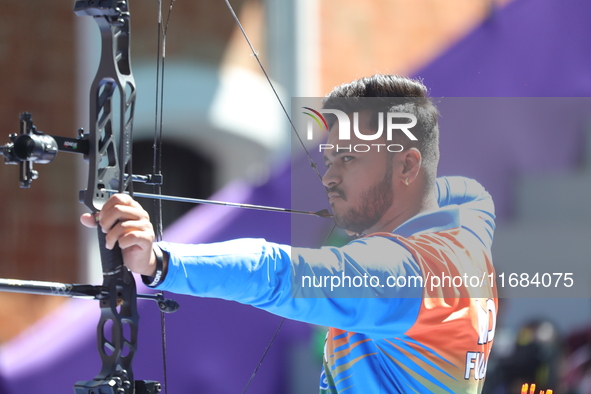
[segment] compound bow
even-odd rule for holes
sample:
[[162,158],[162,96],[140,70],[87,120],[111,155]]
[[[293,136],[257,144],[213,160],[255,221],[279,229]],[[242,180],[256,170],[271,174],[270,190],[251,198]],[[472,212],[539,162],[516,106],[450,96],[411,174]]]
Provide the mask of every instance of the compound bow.
[[[78,138],[74,139],[47,135],[37,130],[33,123],[31,113],[20,114],[20,134],[12,134],[10,143],[0,148],[7,164],[18,164],[20,168],[20,187],[28,187],[38,175],[33,168],[33,163],[49,163],[59,150],[82,153],[89,164],[87,189],[81,192],[80,199],[92,212],[98,212],[111,195],[103,190],[109,188],[123,192],[131,189],[131,160],[132,130],[136,91],[129,58],[130,16],[127,1],[101,0],[77,0],[73,9],[78,16],[92,16],[97,23],[100,31],[102,46],[100,63],[90,91],[90,131],[86,133],[80,129]],[[161,386],[159,382],[145,380],[135,381],[131,364],[137,349],[138,320],[137,295],[134,277],[123,264],[121,249],[117,246],[109,251],[105,246],[105,234],[99,229],[98,234],[103,276],[103,286],[78,285],[9,280],[0,281],[4,291],[16,291],[71,296],[91,297],[99,300],[101,314],[97,328],[98,351],[102,362],[101,372],[92,380],[75,383],[76,394],[155,393],[160,392]],[[172,312],[179,306],[161,295],[147,295],[143,297],[157,300],[162,311]],[[114,108],[118,98],[120,108]]]

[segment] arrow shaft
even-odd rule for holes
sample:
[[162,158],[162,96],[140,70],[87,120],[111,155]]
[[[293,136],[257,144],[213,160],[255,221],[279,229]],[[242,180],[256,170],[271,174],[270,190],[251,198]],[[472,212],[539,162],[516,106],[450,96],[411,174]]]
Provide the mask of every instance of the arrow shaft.
[[[162,195],[147,193],[142,193],[134,192],[133,197],[145,198],[170,201],[198,204],[204,204],[225,206],[232,207],[266,211],[281,212],[295,214],[322,216],[317,212],[290,209],[277,207],[273,207],[249,204],[225,202],[221,201],[201,199],[166,195]],[[111,189],[105,189],[102,191],[112,194],[120,193],[119,191]]]

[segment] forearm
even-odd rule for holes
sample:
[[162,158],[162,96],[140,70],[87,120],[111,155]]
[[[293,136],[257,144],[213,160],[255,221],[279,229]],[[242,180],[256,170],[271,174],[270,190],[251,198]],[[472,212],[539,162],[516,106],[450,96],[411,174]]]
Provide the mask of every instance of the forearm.
[[[158,288],[184,294],[229,299],[241,302],[247,302],[255,297],[265,298],[267,292],[270,287],[281,286],[277,282],[289,276],[289,272],[281,273],[281,266],[288,270],[290,265],[289,248],[267,243],[263,240],[253,239],[241,239],[219,243],[195,245],[173,244],[164,242],[156,244],[164,251],[163,268],[164,277]],[[274,245],[270,251],[268,245]]]

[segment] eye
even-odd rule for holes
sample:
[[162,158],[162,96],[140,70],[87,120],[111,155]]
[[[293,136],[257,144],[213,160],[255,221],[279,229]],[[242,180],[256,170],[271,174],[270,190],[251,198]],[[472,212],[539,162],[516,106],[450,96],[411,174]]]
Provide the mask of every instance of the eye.
[[[352,155],[343,155],[338,158],[339,161],[344,163],[347,162],[348,162],[354,159],[354,156]],[[332,166],[334,163],[330,161],[325,161],[325,163],[324,163],[327,170],[332,167]]]

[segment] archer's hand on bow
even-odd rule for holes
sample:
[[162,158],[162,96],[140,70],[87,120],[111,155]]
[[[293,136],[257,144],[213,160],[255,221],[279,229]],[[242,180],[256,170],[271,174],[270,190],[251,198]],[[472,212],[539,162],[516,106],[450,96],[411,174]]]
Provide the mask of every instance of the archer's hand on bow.
[[106,236],[106,247],[111,250],[117,242],[122,251],[124,264],[133,272],[147,276],[154,276],[156,271],[156,260],[152,249],[155,235],[148,213],[130,196],[123,194],[115,194],[106,202],[101,211],[95,214],[87,213],[82,215],[80,221],[87,227],[97,227],[98,222]]

